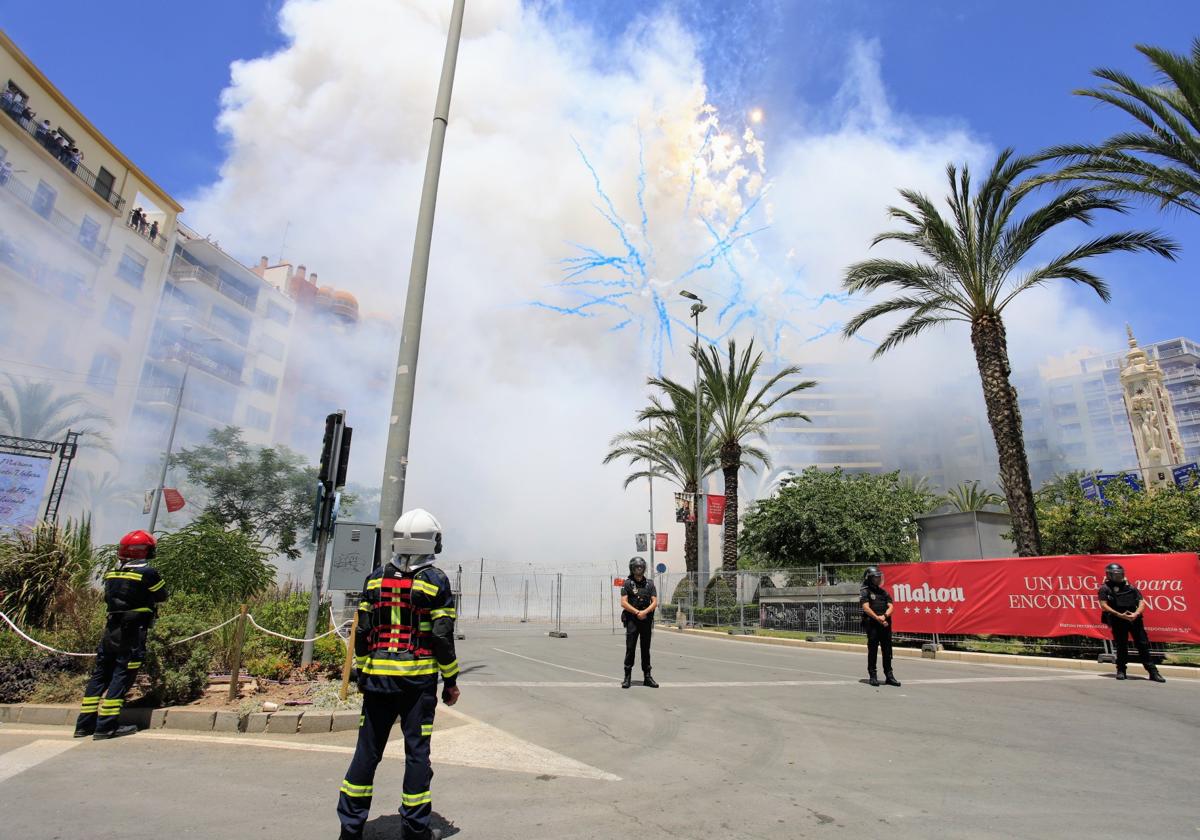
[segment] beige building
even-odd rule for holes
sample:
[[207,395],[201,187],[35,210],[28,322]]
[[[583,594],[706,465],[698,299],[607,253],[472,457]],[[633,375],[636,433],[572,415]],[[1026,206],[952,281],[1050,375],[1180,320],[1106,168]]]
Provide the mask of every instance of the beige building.
[[[91,407],[104,411],[113,421],[112,439],[119,449],[133,407],[142,363],[159,300],[178,213],[183,209],[91,124],[4,33],[0,32],[0,295],[0,369],[22,381],[52,384],[56,393],[81,393]],[[85,469],[113,469],[105,455],[83,441],[80,465]],[[133,208],[144,208],[145,223],[131,226]]]

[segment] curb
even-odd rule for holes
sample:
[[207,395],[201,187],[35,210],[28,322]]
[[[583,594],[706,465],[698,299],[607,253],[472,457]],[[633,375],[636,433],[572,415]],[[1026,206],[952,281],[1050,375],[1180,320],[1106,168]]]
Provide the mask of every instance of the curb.
[[[893,656],[897,658],[935,658],[941,660],[993,665],[1017,665],[1080,671],[1096,673],[1113,673],[1114,665],[1086,661],[1012,654],[998,654],[940,650],[935,652],[909,648],[893,647]],[[736,635],[718,631],[689,628],[681,629],[667,625],[668,632],[716,637],[733,641],[755,644],[778,645],[814,649],[865,653],[866,645],[838,642],[812,642],[800,639],[747,635]],[[1200,668],[1170,665],[1159,665],[1159,670],[1169,678],[1189,680],[1200,680]],[[1140,668],[1140,664],[1131,662],[1131,667]]]
[[[360,711],[342,711],[316,710],[307,712],[290,709],[268,713],[255,713],[240,715],[234,711],[188,707],[167,707],[163,708],[137,708],[123,709],[119,719],[120,724],[134,724],[140,729],[161,729],[229,733],[307,734],[346,731],[359,728]],[[0,723],[18,723],[42,725],[73,726],[78,713],[78,704],[0,704]]]

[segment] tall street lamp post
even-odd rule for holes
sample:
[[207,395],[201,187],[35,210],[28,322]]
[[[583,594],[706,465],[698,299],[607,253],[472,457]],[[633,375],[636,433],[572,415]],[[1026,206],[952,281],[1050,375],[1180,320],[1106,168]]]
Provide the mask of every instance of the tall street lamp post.
[[697,603],[703,605],[703,591],[707,582],[709,562],[707,540],[707,509],[704,487],[702,452],[704,432],[701,419],[700,335],[699,326],[699,315],[707,309],[700,297],[686,290],[681,290],[680,295],[693,301],[690,312],[695,322],[695,341],[694,345],[695,361],[696,442],[696,471],[697,489],[695,514],[696,525],[697,569],[699,579],[697,583]]

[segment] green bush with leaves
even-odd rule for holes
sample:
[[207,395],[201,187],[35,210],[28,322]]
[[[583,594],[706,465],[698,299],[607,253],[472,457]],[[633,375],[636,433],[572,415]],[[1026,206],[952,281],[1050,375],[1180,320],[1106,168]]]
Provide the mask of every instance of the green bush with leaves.
[[175,705],[189,702],[201,696],[207,684],[210,663],[213,657],[213,650],[207,636],[193,641],[175,644],[181,640],[207,629],[211,625],[193,616],[181,613],[169,613],[159,619],[149,635],[146,658],[142,670],[150,682],[145,699],[157,705]]
[[1122,554],[1200,551],[1200,491],[1169,487],[1150,492],[1135,491],[1120,480],[1109,481],[1103,489],[1107,504],[1087,499],[1078,485],[1078,476],[1072,474],[1050,482],[1038,491],[1038,517],[1045,553],[1050,554]]
[[286,657],[275,654],[267,654],[246,660],[245,667],[249,675],[277,681],[281,681],[289,677],[295,667],[294,663]]
[[219,605],[232,605],[245,602],[265,591],[273,583],[275,571],[269,560],[269,552],[249,533],[239,530],[230,530],[211,518],[201,517],[179,531],[159,537],[156,564],[172,593],[189,593],[202,596]]
[[90,518],[86,517],[78,522],[68,521],[60,526],[43,522],[30,529],[13,529],[0,532],[0,609],[25,628],[51,628],[57,626],[56,602],[74,592],[88,588],[95,566],[91,537]]

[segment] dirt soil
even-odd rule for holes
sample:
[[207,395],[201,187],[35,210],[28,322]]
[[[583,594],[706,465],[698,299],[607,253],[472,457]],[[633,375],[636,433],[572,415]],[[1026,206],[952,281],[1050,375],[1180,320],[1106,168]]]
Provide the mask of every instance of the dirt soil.
[[265,702],[276,702],[281,709],[291,708],[302,710],[308,707],[308,703],[290,706],[286,705],[288,701],[310,701],[312,691],[319,687],[331,685],[331,681],[324,680],[282,683],[243,677],[239,687],[238,699],[231,703],[228,699],[229,684],[227,680],[210,684],[201,698],[186,705],[190,707],[201,708],[238,709],[249,701],[260,703]]

